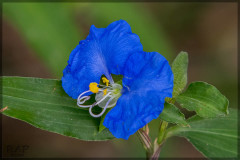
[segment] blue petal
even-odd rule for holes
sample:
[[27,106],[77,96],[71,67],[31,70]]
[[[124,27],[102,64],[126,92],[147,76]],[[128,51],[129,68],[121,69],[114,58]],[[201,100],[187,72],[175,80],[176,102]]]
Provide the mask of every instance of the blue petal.
[[115,137],[119,138],[128,139],[130,135],[134,134],[136,131],[144,126],[152,120],[157,118],[162,111],[164,106],[164,99],[167,97],[172,97],[173,85],[173,74],[167,60],[161,55],[159,53],[153,52],[148,53],[144,52],[139,52],[130,56],[126,63],[124,74],[123,82],[124,88],[122,91],[122,95],[119,99],[116,105],[106,116],[103,124],[108,128]]
[[90,33],[85,40],[80,41],[78,46],[74,49],[70,55],[67,67],[63,70],[62,85],[66,93],[73,98],[77,98],[79,94],[89,89],[88,87],[91,82],[99,82],[100,78],[103,74],[112,81],[110,74],[123,74],[123,68],[128,57],[134,52],[142,50],[142,46],[139,38],[136,34],[132,33],[129,25],[126,21],[120,20],[110,24],[107,28],[96,28],[95,26],[91,26]]

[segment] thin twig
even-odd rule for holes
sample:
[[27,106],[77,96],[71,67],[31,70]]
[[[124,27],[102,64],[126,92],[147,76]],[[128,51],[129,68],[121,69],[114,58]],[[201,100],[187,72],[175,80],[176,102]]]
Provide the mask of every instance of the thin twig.
[[148,124],[146,124],[145,129],[146,134],[149,135],[149,129]]
[[139,129],[138,132],[137,132],[141,141],[146,148],[147,149],[151,149],[152,148],[151,141],[150,137],[149,137],[143,129]]
[[5,107],[0,110],[0,112],[1,112],[5,111],[8,107],[8,106]]

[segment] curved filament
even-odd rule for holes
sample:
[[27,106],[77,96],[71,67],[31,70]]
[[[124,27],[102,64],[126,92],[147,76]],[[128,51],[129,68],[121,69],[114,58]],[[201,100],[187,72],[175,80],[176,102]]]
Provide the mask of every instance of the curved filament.
[[102,116],[106,110],[108,105],[112,100],[114,97],[111,97],[106,104],[101,113],[100,113],[96,115],[92,113],[92,108],[95,106],[91,106],[89,109],[89,112],[91,116],[96,118]]
[[86,108],[93,106],[91,105],[81,105],[83,104],[88,100],[90,99],[90,96],[82,96],[85,94],[92,91],[89,90],[87,91],[86,91],[79,95],[77,99],[77,104],[79,107]]

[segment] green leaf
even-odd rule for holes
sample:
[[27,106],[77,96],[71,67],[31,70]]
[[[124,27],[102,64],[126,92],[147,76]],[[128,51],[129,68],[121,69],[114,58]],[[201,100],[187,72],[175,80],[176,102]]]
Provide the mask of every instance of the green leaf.
[[99,127],[99,132],[101,132],[105,129],[107,128],[103,125],[103,123],[107,113],[112,109],[108,109],[101,117],[101,119]]
[[172,65],[172,69],[174,76],[174,82],[173,93],[173,97],[177,97],[183,90],[185,87],[187,83],[187,77],[188,61],[188,56],[187,52],[182,52],[184,51],[180,52],[173,62]]
[[74,22],[74,18],[72,15],[73,10],[73,6],[68,5],[59,3],[3,3],[3,14],[12,25],[16,27],[26,41],[30,46],[37,54],[49,68],[54,76],[61,77],[63,69],[66,67],[68,58],[72,50],[77,46],[80,39],[80,34],[76,25]]
[[104,114],[102,118],[101,116],[101,119],[99,127],[99,132],[101,132],[105,129],[107,128],[103,125],[103,124],[106,114],[105,115]]
[[180,112],[180,111],[175,105],[165,102],[163,111],[162,112],[159,117],[161,119],[168,122],[178,124],[185,126],[189,124],[185,121],[185,119],[184,114]]
[[202,117],[209,117],[224,116],[229,113],[228,112],[228,107],[229,103],[227,98],[223,95],[221,94],[219,90],[213,86],[207,83],[203,82],[193,82],[195,83],[191,83],[185,92],[179,95],[176,99],[176,100],[182,107],[187,109],[191,111],[196,111],[197,114]]
[[167,136],[166,138],[173,136],[179,136],[187,138],[201,153],[207,157],[212,158],[224,158],[237,157],[238,146],[237,143],[239,139],[237,133],[238,132],[237,125],[237,110],[233,109],[230,109],[230,114],[225,117],[220,117],[205,119],[198,116],[194,116],[187,120],[191,127],[187,127],[175,126],[168,129],[166,134]]
[[76,100],[71,98],[66,94],[62,88],[60,80],[48,79],[33,78],[15,77],[1,77],[2,85],[2,92],[1,94],[3,102],[3,107],[8,107],[3,113],[4,115],[18,119],[26,122],[38,128],[63,135],[83,140],[106,140],[114,138],[112,134],[106,129],[99,134],[98,130],[100,122],[100,118],[94,118],[89,115],[88,110],[80,109],[76,104]]

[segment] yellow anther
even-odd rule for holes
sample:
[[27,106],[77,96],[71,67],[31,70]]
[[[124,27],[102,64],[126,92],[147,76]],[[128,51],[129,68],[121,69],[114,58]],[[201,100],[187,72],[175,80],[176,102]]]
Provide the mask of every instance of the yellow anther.
[[107,89],[104,89],[103,92],[103,96],[107,94]]
[[99,89],[98,84],[95,82],[93,82],[89,84],[89,90],[94,93],[98,93]]
[[110,85],[109,84],[109,80],[105,77],[102,78],[103,83],[106,83],[106,86]]

